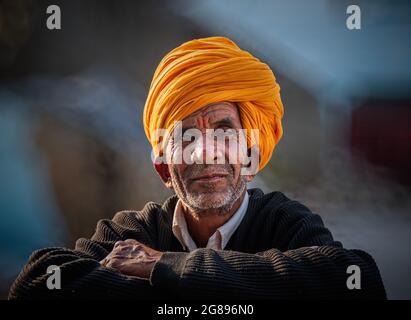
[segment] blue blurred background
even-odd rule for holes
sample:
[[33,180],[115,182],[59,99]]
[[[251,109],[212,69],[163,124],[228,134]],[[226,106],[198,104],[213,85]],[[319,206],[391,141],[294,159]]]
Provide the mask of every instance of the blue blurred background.
[[[47,246],[72,246],[78,237],[91,237],[98,219],[112,217],[117,210],[140,209],[148,201],[162,202],[169,194],[152,169],[149,146],[142,127],[142,111],[152,75],[162,56],[181,43],[196,38],[217,35],[228,36],[271,66],[281,86],[284,105],[284,135],[269,164],[249,187],[259,187],[266,191],[280,190],[321,215],[336,238],[348,248],[360,248],[372,253],[379,266],[390,299],[411,299],[411,256],[409,248],[411,241],[411,59],[411,1],[338,1],[322,0],[254,1],[250,0],[168,1],[145,2],[141,1],[75,0],[66,1],[2,0],[0,6],[0,298],[6,298],[9,287],[33,250]],[[61,30],[48,30],[46,8],[52,4],[60,5],[62,15]],[[346,9],[352,3],[361,7],[361,30],[348,30]]]

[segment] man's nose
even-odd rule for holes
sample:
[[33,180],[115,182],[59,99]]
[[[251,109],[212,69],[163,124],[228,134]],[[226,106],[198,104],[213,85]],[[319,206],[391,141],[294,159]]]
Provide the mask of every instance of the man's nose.
[[218,143],[214,137],[209,135],[203,134],[201,138],[197,142],[192,154],[192,161],[196,163],[203,163],[210,164],[219,163],[224,160],[224,151],[222,147]]

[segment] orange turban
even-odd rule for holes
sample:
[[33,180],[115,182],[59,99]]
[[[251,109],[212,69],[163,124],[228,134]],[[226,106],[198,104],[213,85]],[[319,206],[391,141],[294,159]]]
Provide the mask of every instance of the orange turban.
[[[158,156],[160,150],[158,138],[154,133],[156,129],[163,128],[169,130],[173,129],[175,121],[179,121],[209,104],[226,101],[236,103],[239,109],[242,125],[246,129],[259,129],[260,170],[267,164],[276,145],[282,136],[283,131],[281,121],[284,112],[280,94],[280,88],[272,71],[269,66],[247,52],[242,50],[230,39],[223,37],[208,37],[210,38],[197,39],[184,43],[167,54],[161,61],[154,74],[144,109],[144,128],[148,139],[153,147],[154,156]],[[247,142],[251,148],[252,143],[248,135]]]

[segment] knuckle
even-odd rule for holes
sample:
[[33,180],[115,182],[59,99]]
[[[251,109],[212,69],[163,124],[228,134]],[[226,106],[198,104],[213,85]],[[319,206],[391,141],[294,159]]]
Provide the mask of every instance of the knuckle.
[[116,242],[115,241],[114,248],[120,247],[118,246],[123,246],[125,243],[126,242],[121,240]]

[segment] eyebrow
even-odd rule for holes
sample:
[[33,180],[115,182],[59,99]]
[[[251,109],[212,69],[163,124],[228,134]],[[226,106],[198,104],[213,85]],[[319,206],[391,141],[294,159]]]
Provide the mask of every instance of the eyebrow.
[[[211,123],[212,125],[216,127],[219,126],[225,126],[234,127],[234,123],[231,117],[227,117],[222,119]],[[183,136],[185,132],[190,129],[196,129],[196,127],[194,126],[190,126],[186,127],[184,127],[183,126],[182,131]]]

